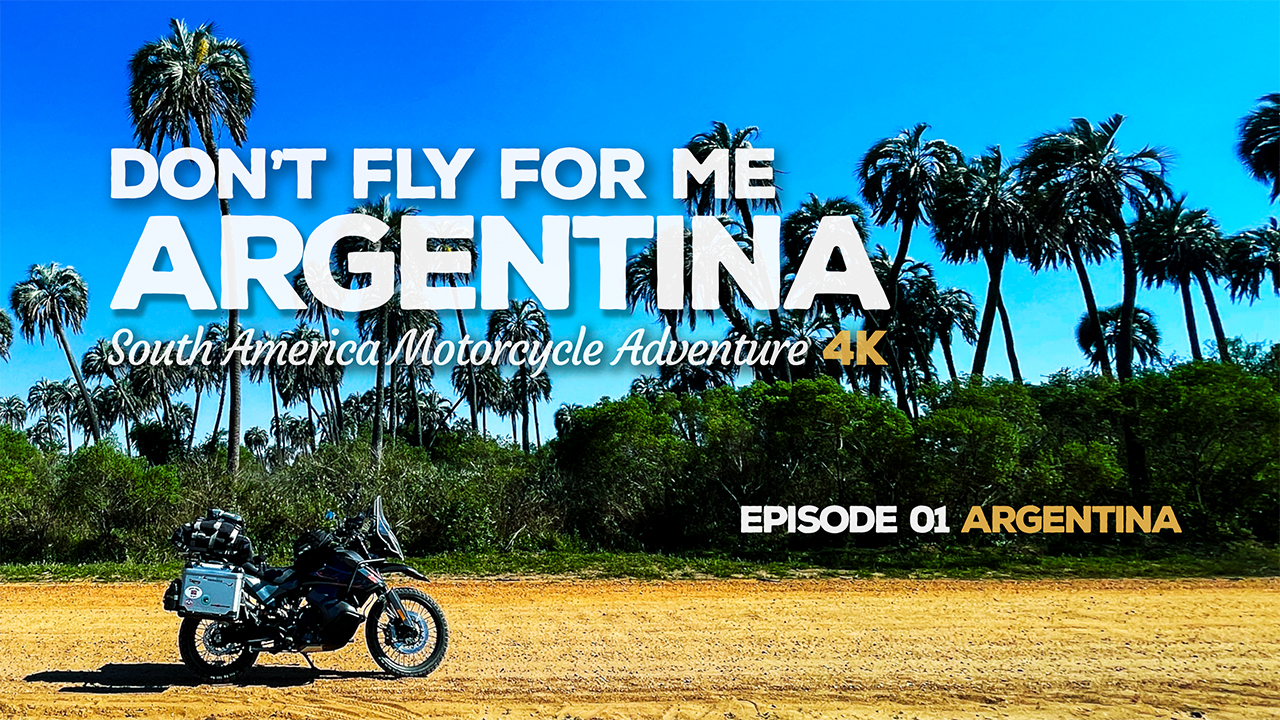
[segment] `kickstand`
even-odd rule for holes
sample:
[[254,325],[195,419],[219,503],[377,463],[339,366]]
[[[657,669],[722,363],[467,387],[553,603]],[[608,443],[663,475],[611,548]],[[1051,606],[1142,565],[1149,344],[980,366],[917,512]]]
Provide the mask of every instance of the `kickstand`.
[[298,653],[304,658],[312,670],[319,672],[319,669],[315,665],[309,656],[309,654],[304,652]]

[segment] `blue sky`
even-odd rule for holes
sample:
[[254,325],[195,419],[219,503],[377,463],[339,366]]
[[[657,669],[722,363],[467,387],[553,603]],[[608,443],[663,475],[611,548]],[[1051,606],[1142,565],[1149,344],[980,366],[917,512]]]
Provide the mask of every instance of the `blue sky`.
[[[1073,117],[1128,116],[1119,138],[1124,150],[1159,144],[1176,154],[1169,181],[1195,207],[1208,207],[1228,233],[1259,224],[1276,212],[1264,186],[1248,178],[1233,154],[1237,122],[1262,94],[1280,90],[1280,3],[994,3],[509,4],[31,3],[0,4],[0,285],[7,291],[33,262],[73,264],[89,282],[92,306],[83,333],[71,340],[76,353],[122,326],[156,340],[182,335],[223,313],[192,313],[180,300],[150,299],[136,312],[113,312],[108,305],[148,216],[178,214],[217,294],[218,206],[212,197],[194,201],[110,199],[109,150],[133,145],[126,108],[127,60],[136,47],[165,33],[170,16],[195,24],[210,20],[248,47],[259,92],[247,147],[324,147],[330,154],[309,202],[292,197],[292,176],[280,172],[261,202],[237,196],[231,212],[285,216],[306,235],[320,222],[349,208],[352,147],[475,147],[456,200],[413,201],[426,214],[506,215],[536,248],[543,214],[677,214],[680,206],[668,196],[670,151],[715,121],[761,127],[760,146],[775,147],[785,214],[809,194],[856,197],[855,162],[874,141],[920,121],[971,156],[996,143],[1012,155],[1032,136],[1063,126]],[[641,184],[649,199],[555,201],[536,188],[509,202],[498,196],[498,158],[502,147],[538,147],[544,153],[563,146],[635,148],[648,163]],[[1020,266],[1008,268],[1004,287],[1024,375],[1031,380],[1083,363],[1071,334],[1083,306],[1076,275],[1067,271],[1033,274]],[[596,243],[574,240],[571,307],[551,315],[556,337],[573,337],[581,324],[613,349],[636,327],[657,328],[650,316],[598,311]],[[17,341],[0,375],[0,395],[21,394],[39,377],[65,378],[69,371],[58,347]],[[556,370],[553,406],[623,395],[635,373],[629,367]],[[1234,304],[1217,288],[1226,332],[1253,341],[1277,339],[1277,301],[1267,295],[1252,306]],[[1153,310],[1164,333],[1164,352],[1190,355],[1178,294],[1165,288],[1140,291],[1138,303]],[[981,306],[986,280],[983,267],[942,264],[928,231],[916,231],[911,255],[934,265],[941,284],[967,287]],[[255,289],[246,322],[273,331],[295,322]],[[1090,270],[1100,304],[1120,301],[1120,268],[1108,263]],[[245,428],[269,422],[271,401],[264,389],[245,384]],[[1008,374],[1001,338],[996,336],[987,372]],[[897,231],[878,227],[869,242],[896,249]],[[368,388],[373,373],[355,371],[344,392]],[[958,347],[957,364],[968,367],[973,349]],[[478,309],[467,316],[473,334],[483,325]],[[1213,336],[1199,306],[1201,338]],[[212,425],[212,412],[202,412],[201,435]]]

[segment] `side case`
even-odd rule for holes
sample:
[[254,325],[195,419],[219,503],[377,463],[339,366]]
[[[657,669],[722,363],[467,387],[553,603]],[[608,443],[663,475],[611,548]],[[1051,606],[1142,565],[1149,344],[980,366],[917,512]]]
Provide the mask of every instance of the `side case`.
[[243,572],[217,567],[197,566],[183,570],[178,614],[203,617],[235,619],[239,613],[244,577]]

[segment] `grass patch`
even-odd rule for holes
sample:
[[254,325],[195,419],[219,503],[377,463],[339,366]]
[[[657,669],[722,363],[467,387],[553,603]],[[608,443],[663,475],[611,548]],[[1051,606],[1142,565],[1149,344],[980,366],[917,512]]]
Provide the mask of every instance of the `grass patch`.
[[[591,553],[577,552],[449,553],[409,560],[411,565],[432,576],[491,578],[545,576],[589,579],[690,580],[709,578],[789,579],[807,577],[1001,579],[1264,577],[1280,576],[1280,549],[1251,541],[1220,546],[1105,550],[1082,556],[1044,554],[1034,546],[969,548],[926,546],[892,549],[854,549],[792,553],[783,558],[740,559],[717,554],[664,555],[640,553]],[[117,563],[0,565],[0,582],[75,581],[165,581],[180,575],[181,562],[151,564]]]

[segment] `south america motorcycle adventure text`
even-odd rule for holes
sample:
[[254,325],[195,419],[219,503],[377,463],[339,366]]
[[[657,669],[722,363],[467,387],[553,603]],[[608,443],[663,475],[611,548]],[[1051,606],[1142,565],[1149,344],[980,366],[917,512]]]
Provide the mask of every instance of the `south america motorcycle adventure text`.
[[195,674],[208,681],[236,680],[254,664],[260,652],[298,652],[311,664],[309,652],[338,650],[350,642],[363,622],[368,650],[379,667],[398,676],[425,676],[441,664],[448,645],[448,628],[443,612],[432,598],[414,588],[389,586],[384,576],[397,573],[425,582],[427,578],[404,563],[400,544],[385,516],[380,495],[366,510],[352,515],[359,489],[348,495],[348,515],[333,532],[313,529],[296,539],[291,567],[272,567],[255,555],[240,516],[212,508],[204,517],[175,529],[172,539],[186,560],[182,576],[170,584],[163,599],[164,609],[182,617],[178,640],[182,660]]

